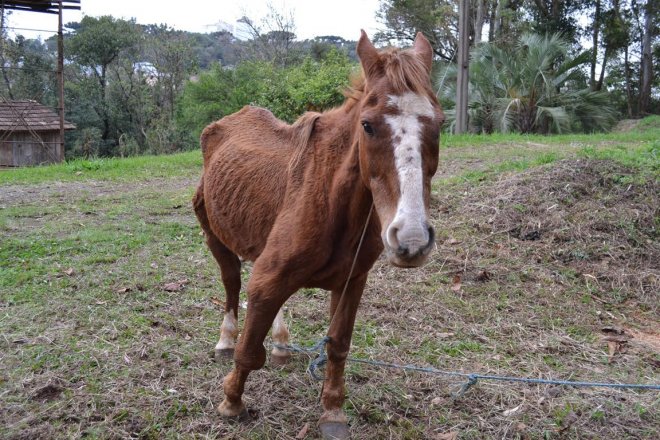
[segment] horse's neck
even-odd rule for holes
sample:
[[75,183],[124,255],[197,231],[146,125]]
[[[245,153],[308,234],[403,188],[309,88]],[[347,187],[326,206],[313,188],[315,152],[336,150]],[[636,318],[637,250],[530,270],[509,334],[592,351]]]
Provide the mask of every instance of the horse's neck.
[[330,142],[334,173],[330,188],[329,201],[331,210],[341,215],[347,215],[353,218],[367,217],[372,201],[371,191],[364,185],[360,173],[358,142],[358,133],[354,132],[354,128],[357,124],[358,112],[357,106],[353,106],[347,113],[342,107],[334,111],[343,112],[333,116],[335,127],[331,131],[333,135]]

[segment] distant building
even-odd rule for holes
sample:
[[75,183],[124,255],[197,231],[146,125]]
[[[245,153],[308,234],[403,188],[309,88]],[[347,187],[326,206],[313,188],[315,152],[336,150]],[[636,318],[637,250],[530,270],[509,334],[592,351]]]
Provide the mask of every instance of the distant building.
[[152,63],[148,62],[138,62],[133,64],[134,73],[142,76],[147,84],[152,87],[156,85],[158,81],[158,71]]
[[[51,109],[35,101],[28,100],[8,101],[0,102],[0,166],[27,166],[61,162],[65,159],[60,136],[59,115]],[[65,121],[64,126],[65,130],[75,129],[75,125]]]

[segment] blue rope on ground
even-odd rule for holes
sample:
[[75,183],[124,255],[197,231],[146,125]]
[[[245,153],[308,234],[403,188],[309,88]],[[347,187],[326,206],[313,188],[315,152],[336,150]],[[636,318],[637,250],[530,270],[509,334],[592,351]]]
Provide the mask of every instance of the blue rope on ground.
[[[439,370],[433,367],[421,367],[413,365],[405,365],[372,360],[348,357],[346,361],[388,368],[398,369],[464,378],[468,378],[453,395],[460,398],[471,387],[477,384],[478,380],[484,380],[539,384],[545,384],[580,387],[598,387],[660,390],[660,384],[638,384],[591,382],[546,379],[526,378],[468,373]],[[306,348],[291,344],[287,345],[273,344],[275,347],[293,352],[308,354],[312,353],[317,354],[316,358],[311,360],[307,370],[313,379],[319,381],[324,379],[316,374],[316,370],[327,362],[327,357],[325,349],[326,344],[330,341],[330,337],[326,336],[311,347]]]

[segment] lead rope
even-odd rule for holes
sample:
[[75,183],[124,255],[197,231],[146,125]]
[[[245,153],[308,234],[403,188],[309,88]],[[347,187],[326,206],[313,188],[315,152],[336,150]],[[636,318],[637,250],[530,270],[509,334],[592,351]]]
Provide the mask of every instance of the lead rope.
[[373,202],[372,202],[361,236],[358,245],[351,267],[349,274],[342,293],[342,298],[345,293],[353,273],[360,250],[363,243],[372,213],[373,209]]
[[[310,362],[307,371],[314,380],[319,381],[323,379],[316,375],[316,370],[327,362],[327,356],[325,348],[326,344],[331,341],[329,336],[326,336],[318,342],[313,348],[313,350],[319,349],[319,355]],[[341,297],[343,297],[346,292],[355,267],[360,250],[363,243],[373,210],[373,202],[372,202],[354,257],[352,263],[347,280],[344,286]],[[321,391],[322,394],[323,389]]]

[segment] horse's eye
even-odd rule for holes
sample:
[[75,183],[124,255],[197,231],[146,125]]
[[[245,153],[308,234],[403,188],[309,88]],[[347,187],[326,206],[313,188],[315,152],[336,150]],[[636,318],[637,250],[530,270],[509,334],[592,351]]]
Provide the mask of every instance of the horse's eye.
[[372,126],[367,122],[366,121],[362,121],[362,125],[364,130],[368,135],[372,136],[374,135],[374,131]]

